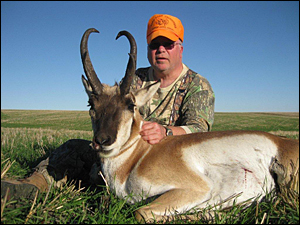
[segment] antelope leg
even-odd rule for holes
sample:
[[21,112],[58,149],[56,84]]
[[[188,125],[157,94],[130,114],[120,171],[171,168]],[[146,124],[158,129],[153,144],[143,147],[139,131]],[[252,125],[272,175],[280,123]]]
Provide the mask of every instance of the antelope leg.
[[[155,221],[159,221],[163,220],[164,221],[170,218],[173,218],[175,214],[177,215],[185,212],[200,204],[202,202],[206,200],[208,192],[199,191],[195,190],[187,189],[173,189],[163,194],[148,205],[142,207],[135,212],[135,217],[139,222],[143,222],[150,223]],[[188,219],[194,219],[191,217],[187,216]]]

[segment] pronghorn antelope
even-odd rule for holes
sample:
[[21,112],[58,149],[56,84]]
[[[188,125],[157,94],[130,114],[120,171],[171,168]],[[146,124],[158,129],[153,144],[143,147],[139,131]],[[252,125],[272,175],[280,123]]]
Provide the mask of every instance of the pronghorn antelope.
[[[291,161],[296,164],[299,156],[299,141],[280,137],[265,132],[255,131],[227,131],[196,133],[178,136],[171,136],[167,137],[157,144],[151,145],[144,141],[139,134],[143,121],[138,108],[146,103],[158,89],[160,85],[159,81],[152,85],[135,91],[130,91],[130,84],[136,68],[136,55],[137,49],[135,41],[131,34],[126,31],[121,31],[116,38],[125,35],[130,42],[130,53],[125,76],[120,85],[109,86],[101,83],[95,72],[90,59],[87,46],[89,35],[93,32],[99,32],[93,28],[86,30],[82,38],[80,48],[83,65],[87,80],[82,74],[82,81],[89,98],[90,110],[93,132],[93,147],[99,154],[101,158],[101,169],[107,183],[116,193],[120,197],[133,196],[128,201],[133,203],[143,198],[156,199],[137,210],[135,214],[138,220],[149,222],[154,218],[158,220],[171,216],[175,213],[181,214],[191,209],[204,207],[208,204],[213,205],[223,201],[229,197],[241,193],[236,199],[236,204],[260,195],[264,195],[264,191],[274,188],[276,181],[276,177],[273,173],[279,172],[277,176],[283,175],[278,168],[282,165],[287,169],[287,174],[291,169]],[[225,202],[225,206],[233,205],[233,199]],[[288,175],[285,179],[289,179]]]

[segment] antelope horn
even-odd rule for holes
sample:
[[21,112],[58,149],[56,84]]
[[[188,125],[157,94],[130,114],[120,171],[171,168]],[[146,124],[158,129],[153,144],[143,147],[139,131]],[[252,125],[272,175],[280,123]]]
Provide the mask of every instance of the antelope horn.
[[120,87],[121,94],[124,95],[128,93],[129,93],[130,86],[132,82],[134,74],[135,74],[136,67],[137,53],[137,47],[136,42],[133,36],[127,31],[120,31],[117,36],[116,39],[116,40],[121,36],[126,36],[130,43],[130,47],[129,60],[128,62],[125,76],[122,81]]
[[88,51],[87,43],[88,41],[89,35],[93,32],[99,33],[99,31],[93,28],[89,28],[91,29],[86,30],[82,37],[80,47],[81,57],[83,65],[84,70],[86,75],[88,79],[89,84],[91,85],[92,89],[95,94],[100,95],[102,91],[103,86],[98,78],[96,73],[91,62],[90,57]]

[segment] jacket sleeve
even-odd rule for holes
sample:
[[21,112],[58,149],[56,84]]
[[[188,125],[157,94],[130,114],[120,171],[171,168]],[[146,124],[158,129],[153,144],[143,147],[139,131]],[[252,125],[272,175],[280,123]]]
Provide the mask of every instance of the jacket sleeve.
[[187,133],[202,132],[211,131],[214,120],[214,108],[215,96],[210,84],[205,78],[198,74],[191,81],[184,99],[182,105],[180,112],[181,116],[180,117],[180,121],[178,125],[182,127]]

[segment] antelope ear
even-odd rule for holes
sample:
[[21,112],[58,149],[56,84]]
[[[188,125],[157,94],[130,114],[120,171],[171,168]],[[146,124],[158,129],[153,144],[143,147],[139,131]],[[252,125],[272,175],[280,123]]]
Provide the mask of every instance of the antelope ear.
[[160,86],[160,81],[157,81],[157,82],[148,86],[144,88],[133,91],[133,93],[132,93],[135,99],[135,103],[137,107],[140,107],[147,103],[152,97],[156,92]]

